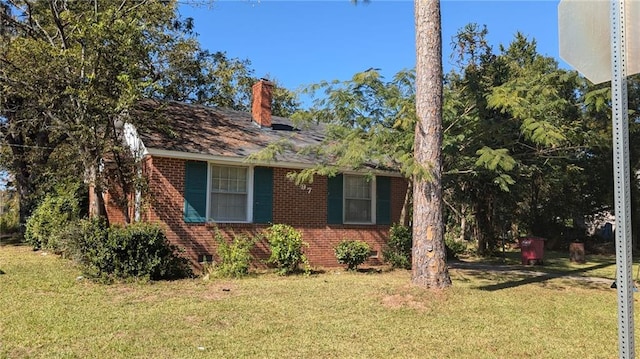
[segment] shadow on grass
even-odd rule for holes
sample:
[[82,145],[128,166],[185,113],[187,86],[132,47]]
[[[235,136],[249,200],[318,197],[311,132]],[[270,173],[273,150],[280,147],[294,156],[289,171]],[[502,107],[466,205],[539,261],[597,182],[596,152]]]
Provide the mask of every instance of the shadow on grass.
[[18,246],[25,245],[24,241],[23,241],[21,236],[17,234],[2,234],[4,235],[0,235],[0,246]]
[[[603,263],[592,266],[563,272],[553,272],[537,275],[533,274],[541,272],[529,272],[529,277],[522,279],[478,287],[478,289],[488,291],[494,291],[516,287],[529,284],[540,283],[553,279],[563,278],[589,281],[589,278],[585,277],[580,278],[578,274],[606,267],[611,265],[611,263]],[[504,269],[500,269],[506,273],[510,270]],[[518,271],[518,273],[526,273],[523,271]]]

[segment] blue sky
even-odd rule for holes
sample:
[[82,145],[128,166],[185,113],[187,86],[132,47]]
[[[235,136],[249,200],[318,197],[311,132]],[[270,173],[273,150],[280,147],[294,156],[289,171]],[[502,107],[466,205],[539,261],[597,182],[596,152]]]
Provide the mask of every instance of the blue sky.
[[[293,90],[324,80],[347,80],[354,74],[372,67],[381,69],[381,73],[389,80],[397,71],[415,67],[415,34],[412,1],[383,1],[373,0],[367,4],[354,5],[349,0],[311,1],[238,0],[234,1],[215,0],[212,4],[195,6],[182,4],[180,8],[181,15],[194,18],[196,31],[203,47],[212,51],[226,51],[229,57],[250,60],[256,76],[274,78],[283,86]],[[490,44],[497,50],[499,44],[507,45],[518,31],[537,41],[539,53],[556,58],[562,67],[569,67],[558,58],[557,0],[523,1],[476,1],[442,0],[441,5],[443,33],[443,57],[445,71],[451,68],[449,58],[452,36],[468,23],[487,24]]]

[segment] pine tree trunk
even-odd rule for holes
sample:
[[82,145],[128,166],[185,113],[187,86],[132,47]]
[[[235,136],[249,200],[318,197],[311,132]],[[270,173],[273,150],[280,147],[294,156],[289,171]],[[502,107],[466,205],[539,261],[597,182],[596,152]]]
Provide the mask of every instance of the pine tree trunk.
[[443,205],[441,179],[442,109],[443,89],[441,22],[439,0],[415,0],[416,49],[417,53],[416,70],[416,111],[418,119],[415,132],[415,143],[414,152],[415,160],[429,172],[429,178],[414,178],[413,250],[412,263],[412,282],[420,286],[437,289],[452,286],[446,261],[446,251],[444,241]]

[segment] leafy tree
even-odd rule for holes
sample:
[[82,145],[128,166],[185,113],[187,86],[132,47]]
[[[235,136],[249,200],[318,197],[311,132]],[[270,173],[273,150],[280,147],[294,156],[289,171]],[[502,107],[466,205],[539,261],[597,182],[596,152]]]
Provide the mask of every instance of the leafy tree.
[[[210,53],[201,49],[194,37],[192,20],[178,18],[176,1],[143,0],[137,1],[98,0],[90,1],[63,1],[1,0],[0,5],[0,131],[3,147],[3,164],[14,175],[21,202],[21,224],[39,201],[61,177],[73,177],[78,181],[80,173],[95,186],[97,198],[95,212],[104,214],[103,190],[114,185],[121,189],[120,203],[123,208],[129,207],[129,195],[137,186],[135,163],[128,150],[121,146],[122,120],[141,98],[148,96],[244,109],[249,107],[251,75],[247,62],[227,58],[224,53]],[[275,114],[288,115],[297,105],[295,97],[290,91],[276,89]],[[143,128],[150,119],[131,117],[128,121]]]
[[[496,248],[498,236],[508,230],[516,232],[527,231],[541,236],[544,229],[560,226],[580,213],[583,185],[576,184],[573,179],[583,175],[588,146],[601,141],[601,134],[593,129],[598,127],[597,122],[587,120],[580,110],[579,99],[581,80],[576,73],[560,70],[555,60],[537,54],[535,43],[518,34],[507,48],[501,46],[499,54],[494,54],[485,39],[488,30],[471,24],[458,34],[459,63],[462,71],[448,74],[446,81],[445,128],[445,165],[448,169],[445,184],[450,211],[458,218],[471,218],[480,254],[490,253]],[[573,204],[567,206],[567,200],[575,200]]]
[[[213,106],[224,107],[241,111],[250,111],[252,96],[252,85],[259,80],[255,76],[249,60],[232,59],[227,56],[225,52],[210,52],[201,48],[196,38],[191,38],[180,42],[167,52],[163,62],[159,63],[156,70],[158,80],[147,92],[147,97]],[[298,109],[300,105],[295,94],[288,90],[278,85],[277,80],[270,80],[274,84],[272,113],[277,116],[289,116]],[[188,22],[191,26],[195,24]]]
[[[142,90],[149,85],[153,61],[162,55],[161,49],[181,30],[181,24],[175,17],[175,3],[152,1],[123,2],[116,1],[72,2],[11,0],[2,2],[3,43],[0,55],[0,87],[0,116],[4,119],[2,131],[4,143],[10,146],[15,159],[9,166],[14,173],[21,198],[33,193],[42,174],[33,171],[34,167],[50,168],[52,157],[57,150],[71,150],[82,167],[88,169],[100,199],[104,185],[100,168],[107,157],[121,168],[122,156],[118,135],[118,120],[139,98]],[[127,181],[121,170],[120,181]],[[21,211],[23,217],[30,208]]]
[[[323,95],[315,100],[311,109],[295,113],[293,118],[302,127],[311,122],[321,122],[325,129],[325,138],[321,144],[300,149],[301,152],[314,153],[326,161],[320,161],[314,166],[299,172],[291,173],[290,177],[298,183],[311,181],[315,174],[332,176],[341,169],[347,168],[372,173],[376,170],[394,170],[402,172],[409,180],[415,172],[420,171],[413,161],[412,148],[413,141],[412,130],[415,124],[414,95],[415,72],[411,71],[402,71],[396,74],[391,81],[385,81],[376,69],[355,74],[349,81],[339,81],[323,82],[309,86],[305,91],[315,96]],[[272,157],[291,143],[284,142],[273,144],[270,148],[259,155],[261,159],[274,159]],[[406,195],[402,223],[409,222],[410,191]]]
[[[12,181],[7,177],[2,181],[0,181],[0,235],[13,234],[19,232],[19,200]],[[5,172],[4,176],[8,176]]]
[[[346,168],[362,170],[385,169],[398,170],[408,178],[410,186],[405,203],[405,209],[411,205],[410,196],[414,192],[413,211],[414,229],[413,282],[427,287],[442,288],[452,284],[447,270],[442,212],[440,147],[442,139],[441,124],[442,79],[440,13],[439,1],[416,2],[416,28],[420,36],[417,41],[419,63],[417,81],[415,72],[405,71],[397,74],[391,82],[385,82],[374,68],[357,74],[349,81],[324,82],[310,87],[309,92],[323,91],[326,97],[316,101],[312,110],[294,114],[294,119],[303,123],[310,120],[326,123],[326,139],[320,146],[298,149],[302,152],[315,154],[321,159],[316,166],[290,175],[297,183],[312,181],[315,174],[333,176],[340,170]],[[274,144],[254,157],[264,160],[268,160],[292,145],[286,141]],[[409,209],[405,211],[403,223],[408,223]],[[416,95],[414,88],[424,91]]]

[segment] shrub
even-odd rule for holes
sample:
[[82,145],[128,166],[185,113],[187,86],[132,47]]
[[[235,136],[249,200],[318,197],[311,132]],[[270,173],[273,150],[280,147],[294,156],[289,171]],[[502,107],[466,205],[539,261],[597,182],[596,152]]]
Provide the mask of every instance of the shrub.
[[458,259],[459,255],[465,253],[467,250],[467,245],[465,242],[456,240],[446,237],[445,238],[445,243],[446,249],[447,259]]
[[411,269],[412,253],[412,233],[410,228],[399,224],[394,224],[390,229],[390,237],[387,244],[387,248],[383,250],[383,260],[388,263],[394,268]]
[[192,274],[188,260],[181,256],[177,247],[169,243],[162,229],[156,225],[145,223],[134,223],[125,227],[119,226],[113,226],[107,229],[104,221],[97,219],[79,221],[77,225],[67,231],[70,255],[84,267],[84,274],[89,277],[107,281],[132,278],[157,280],[164,279],[175,279],[191,276]]
[[308,261],[306,257],[303,253],[303,248],[309,244],[302,240],[302,234],[294,228],[288,225],[282,224],[276,224],[265,230],[265,237],[267,238],[271,252],[268,262],[276,265],[279,274],[284,275],[291,273],[297,270],[300,264],[305,264],[305,272],[308,272]]
[[217,254],[219,261],[215,263],[213,272],[211,274],[221,277],[242,277],[247,275],[253,258],[250,252],[251,248],[255,245],[256,241],[245,236],[235,236],[229,243],[216,227],[214,236],[217,243]]
[[357,266],[365,262],[370,255],[370,246],[365,242],[358,240],[342,240],[334,249],[337,260],[341,264],[346,264],[348,270],[353,270],[357,269]]
[[105,246],[108,236],[108,228],[105,221],[102,218],[97,217],[90,219],[78,220],[70,224],[61,235],[64,244],[63,255],[72,260],[83,267],[83,271],[85,275],[92,278],[99,277],[102,266],[99,264],[106,259],[101,259],[105,250]]
[[62,246],[61,239],[61,235],[68,225],[79,217],[79,201],[76,195],[79,185],[77,184],[65,184],[67,185],[58,186],[52,194],[48,194],[40,204],[36,208],[30,217],[27,219],[25,231],[25,240],[32,245],[34,249],[45,249],[60,252]]

